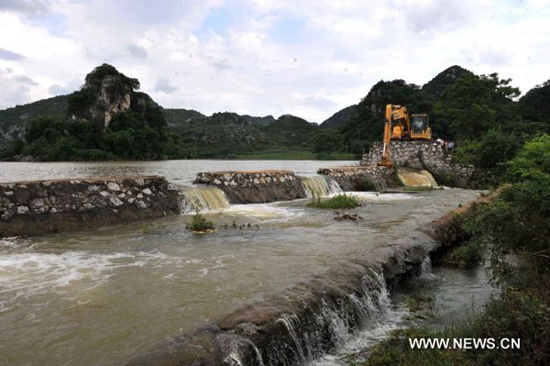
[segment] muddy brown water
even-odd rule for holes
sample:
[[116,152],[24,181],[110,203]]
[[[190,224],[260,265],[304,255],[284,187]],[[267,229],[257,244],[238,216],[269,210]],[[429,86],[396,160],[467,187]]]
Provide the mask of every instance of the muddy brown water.
[[[109,227],[95,230],[24,239],[5,239],[0,241],[0,364],[13,365],[118,365],[178,334],[190,332],[207,323],[214,321],[244,305],[271,295],[326,271],[332,266],[345,266],[350,259],[370,248],[383,245],[389,240],[441,216],[447,212],[478,197],[480,192],[457,189],[415,193],[397,194],[354,193],[366,201],[363,207],[348,211],[363,216],[364,220],[356,222],[336,221],[334,212],[307,208],[308,200],[251,205],[236,205],[206,214],[220,229],[215,233],[198,237],[184,228],[191,216],[185,215],[159,220]],[[178,169],[171,167],[172,177],[187,181],[199,171],[173,174]],[[271,168],[283,162],[254,162],[249,169]],[[312,174],[316,171],[318,162],[309,166],[302,162],[293,162],[301,165],[302,174]],[[221,167],[211,163],[210,170],[234,169],[223,162]],[[110,170],[101,170],[99,163],[93,175],[108,175]],[[137,172],[133,169],[130,174],[163,173],[144,169]],[[37,179],[33,172],[27,179]]]

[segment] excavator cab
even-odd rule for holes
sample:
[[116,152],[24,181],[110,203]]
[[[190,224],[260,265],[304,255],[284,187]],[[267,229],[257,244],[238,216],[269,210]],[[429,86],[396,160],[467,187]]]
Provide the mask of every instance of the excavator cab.
[[429,126],[428,114],[412,114],[410,138],[414,140],[415,139],[422,139],[431,140],[431,129]]
[[410,121],[406,106],[387,104],[386,108],[384,133],[382,157],[380,162],[378,162],[378,166],[385,166],[390,168],[394,165],[391,159],[391,140],[431,140],[431,131],[427,114],[413,114]]

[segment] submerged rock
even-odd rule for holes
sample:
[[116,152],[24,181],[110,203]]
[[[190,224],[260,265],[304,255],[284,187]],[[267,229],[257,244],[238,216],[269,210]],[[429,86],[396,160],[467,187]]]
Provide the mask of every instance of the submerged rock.
[[363,217],[357,214],[343,213],[336,212],[336,214],[339,215],[333,218],[336,220],[340,220],[338,221],[347,220],[352,221],[363,220]]

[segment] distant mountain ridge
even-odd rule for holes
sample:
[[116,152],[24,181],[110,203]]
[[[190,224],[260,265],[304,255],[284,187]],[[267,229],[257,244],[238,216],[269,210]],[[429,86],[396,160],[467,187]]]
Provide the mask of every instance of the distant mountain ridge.
[[13,140],[23,138],[26,122],[34,118],[45,116],[56,118],[63,118],[66,112],[68,99],[68,94],[40,100],[32,103],[17,106],[0,111],[0,148],[7,146]]
[[437,97],[439,97],[447,87],[451,85],[460,77],[465,74],[473,74],[472,72],[457,65],[454,65],[441,72],[437,75],[431,80],[427,83],[422,86],[422,90]]
[[[60,119],[65,117],[67,111],[69,95],[61,95],[22,105],[18,105],[4,110],[0,110],[0,148],[7,147],[11,141],[23,138],[27,121],[40,117],[51,117],[55,119]],[[207,118],[212,118],[192,109],[174,108],[163,108],[162,111],[165,117],[168,127],[172,129],[179,125],[186,124],[193,120]],[[262,126],[266,126],[276,121],[274,117],[270,115],[262,117],[256,116],[242,115],[243,119],[252,125]]]
[[356,109],[357,105],[355,104],[342,109],[337,112],[327,119],[320,124],[320,128],[322,129],[337,128],[349,121]]
[[[307,121],[299,117],[286,114],[279,117],[241,115],[230,112],[221,112],[206,116],[198,111],[179,108],[162,108],[144,93],[135,90],[131,99],[136,102],[130,103],[127,92],[120,90],[106,99],[105,90],[118,86],[111,82],[108,75],[95,81],[95,107],[86,104],[87,95],[81,91],[74,92],[72,103],[68,95],[50,98],[0,111],[0,152],[5,151],[10,142],[24,138],[27,123],[36,117],[50,117],[54,120],[71,119],[101,119],[106,129],[116,112],[133,113],[152,127],[156,124],[155,120],[167,129],[160,136],[172,141],[171,149],[172,155],[199,158],[229,158],[271,150],[322,151],[326,144],[322,141],[336,141],[342,152],[354,154],[358,156],[376,141],[381,139],[385,107],[388,103],[406,105],[410,113],[429,113],[434,135],[449,138],[446,134],[449,127],[444,119],[439,120],[434,105],[446,95],[445,90],[464,78],[483,78],[462,67],[455,65],[445,69],[422,86],[410,84],[403,80],[378,81],[359,102],[342,109],[318,125]],[[537,123],[547,123],[550,83],[546,82],[530,91],[520,99],[518,104],[525,119]],[[132,126],[124,126],[121,121],[115,127],[119,129],[109,142],[113,148],[133,138],[122,131]],[[70,110],[80,103],[84,103],[80,116]],[[139,86],[139,81],[121,75],[128,84]],[[129,118],[124,123],[136,123]]]

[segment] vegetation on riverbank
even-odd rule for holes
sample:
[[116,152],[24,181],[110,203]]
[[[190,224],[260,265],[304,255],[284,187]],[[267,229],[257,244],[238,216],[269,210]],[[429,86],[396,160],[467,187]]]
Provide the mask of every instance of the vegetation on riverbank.
[[323,209],[346,209],[359,207],[363,204],[360,199],[353,195],[341,194],[335,196],[328,199],[323,199],[320,197],[313,197],[311,202],[308,203],[308,207]]
[[[550,363],[550,263],[550,135],[543,135],[526,142],[514,159],[506,163],[501,179],[510,182],[501,189],[500,195],[489,204],[475,206],[470,214],[462,218],[462,226],[470,237],[469,242],[450,253],[451,258],[460,259],[466,264],[476,262],[480,257],[479,250],[486,250],[489,254],[491,280],[502,287],[502,295],[488,303],[484,312],[466,324],[441,331],[435,331],[418,328],[396,331],[390,338],[373,347],[369,358],[364,365],[461,365],[465,364],[478,365],[496,364],[501,365],[541,365]],[[494,338],[497,343],[504,338],[517,338],[521,340],[521,349],[473,349],[469,350],[449,349],[412,349],[408,341],[415,338]]]
[[472,268],[480,264],[483,260],[483,255],[484,253],[483,248],[478,242],[474,241],[467,241],[467,242],[452,249],[447,253],[443,257],[440,262],[445,265],[455,266],[461,268]]
[[[368,360],[361,366],[391,366],[396,365],[411,366],[439,365],[444,366],[473,365],[542,365],[547,364],[550,351],[550,338],[545,335],[550,327],[550,309],[545,302],[522,291],[508,290],[498,299],[493,300],[488,303],[485,311],[469,323],[440,331],[429,330],[424,328],[418,328],[399,330],[392,333],[390,337],[372,348]],[[412,349],[409,340],[429,339],[458,339],[475,338],[483,340],[493,338],[498,348],[502,339],[520,339],[520,349],[474,349],[464,350],[451,348],[447,349]],[[503,347],[510,344],[504,342]]]

